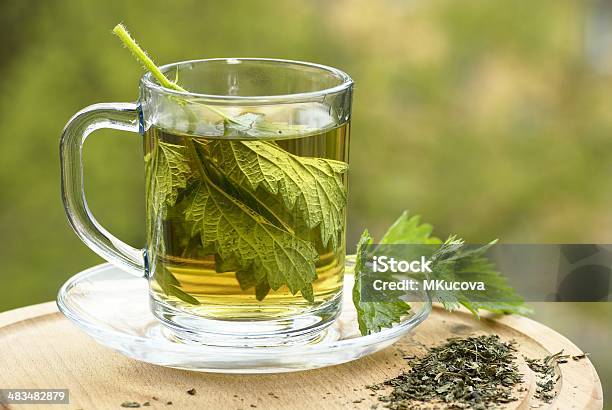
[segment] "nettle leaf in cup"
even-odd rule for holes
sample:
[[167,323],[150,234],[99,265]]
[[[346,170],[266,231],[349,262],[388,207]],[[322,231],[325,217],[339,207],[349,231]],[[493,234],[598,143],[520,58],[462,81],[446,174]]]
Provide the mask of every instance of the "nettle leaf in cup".
[[316,278],[315,265],[318,255],[312,244],[275,225],[214,185],[204,181],[197,185],[192,194],[187,200],[188,204],[185,213],[187,221],[193,223],[193,234],[200,234],[204,248],[212,247],[225,263],[235,267],[238,275],[243,277],[248,274],[254,279],[253,284],[262,286],[266,285],[275,290],[286,284],[293,294],[300,291],[307,300],[313,301],[312,283]]
[[155,161],[150,168],[155,170],[155,177],[151,180],[155,186],[151,189],[157,194],[152,202],[156,212],[162,209],[164,205],[170,206],[174,205],[177,199],[179,191],[187,187],[187,182],[193,175],[187,159],[186,147],[180,145],[165,143],[158,143],[154,151],[154,155],[150,156],[148,161]]
[[257,195],[258,189],[261,188],[270,194],[278,196],[285,208],[293,213],[299,221],[293,221],[307,229],[319,227],[322,243],[325,247],[331,239],[335,249],[343,224],[343,213],[347,200],[346,191],[342,177],[349,165],[344,162],[322,158],[300,157],[289,153],[275,144],[265,141],[214,141],[207,146],[216,167],[234,184],[245,188]]

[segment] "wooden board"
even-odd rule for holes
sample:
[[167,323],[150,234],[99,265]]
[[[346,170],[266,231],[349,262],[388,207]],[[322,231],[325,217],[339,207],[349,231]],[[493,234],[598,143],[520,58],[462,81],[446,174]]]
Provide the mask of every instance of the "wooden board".
[[[383,405],[365,386],[392,378],[408,367],[402,356],[423,354],[425,347],[441,343],[448,337],[476,334],[497,333],[504,339],[516,339],[521,353],[534,359],[563,350],[568,354],[580,354],[581,350],[560,334],[532,320],[511,316],[495,319],[486,317],[478,321],[463,313],[449,313],[436,306],[429,318],[411,335],[385,350],[351,363],[322,369],[277,375],[227,375],[198,373],[166,368],[134,361],[97,344],[58,313],[54,303],[45,303],[0,314],[0,388],[69,388],[71,405],[52,407],[76,409],[119,409],[124,401],[150,402],[150,409],[297,409],[330,408],[383,409]],[[588,358],[559,365],[560,378],[558,395],[551,408],[601,409],[603,405],[601,384],[593,366]],[[519,401],[512,404],[513,408],[533,408],[538,402],[531,397],[535,389],[535,378],[522,361],[519,365],[526,373],[526,392],[521,393]],[[40,405],[18,405],[3,408],[40,409]],[[188,395],[187,390],[196,388],[196,395]]]

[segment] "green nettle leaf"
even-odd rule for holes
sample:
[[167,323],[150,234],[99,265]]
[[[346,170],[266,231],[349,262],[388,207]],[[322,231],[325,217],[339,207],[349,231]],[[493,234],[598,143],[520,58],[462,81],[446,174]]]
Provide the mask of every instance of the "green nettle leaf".
[[240,283],[247,288],[257,283],[256,291],[261,295],[267,286],[275,290],[286,284],[293,294],[300,291],[306,299],[313,302],[312,283],[316,278],[315,263],[319,257],[312,244],[274,225],[262,216],[210,183],[203,181],[198,183],[189,198],[185,213],[185,219],[193,224],[193,234],[199,234],[204,248],[212,247],[226,266],[240,266],[236,277],[245,279]]
[[[247,271],[243,270],[238,270],[236,273],[236,277],[242,290],[246,290],[254,287],[257,300],[263,300],[271,290],[267,280],[263,280],[258,283],[256,276],[252,270]],[[310,300],[314,298],[314,297],[311,298],[304,296],[305,299]],[[302,292],[308,294],[308,289],[302,291]]]
[[195,305],[199,305],[200,303],[197,299],[185,292],[180,289],[178,280],[174,276],[167,268],[163,268],[156,271],[155,279],[158,284],[166,294],[170,296],[174,296],[183,301],[190,304]]
[[268,193],[278,196],[287,210],[291,211],[298,225],[311,229],[319,227],[323,245],[327,246],[331,239],[333,248],[337,247],[338,235],[342,228],[347,197],[343,177],[349,165],[344,162],[321,158],[300,157],[289,153],[273,143],[262,141],[216,141],[206,144],[205,149],[209,151],[214,164],[234,185],[245,187],[255,194],[260,186]]
[[353,302],[357,311],[359,328],[362,335],[365,335],[377,332],[384,328],[391,327],[394,323],[398,323],[403,315],[409,314],[410,309],[410,305],[404,301],[398,298],[387,302],[364,302],[361,293],[361,285],[362,275],[365,271],[363,264],[367,256],[367,246],[372,244],[372,239],[366,229],[362,234],[357,247],[356,263],[355,268],[355,281],[353,289]]
[[257,138],[277,138],[284,135],[297,135],[308,131],[307,125],[299,125],[275,122],[271,122],[266,119],[264,114],[248,112],[245,112],[239,115],[224,119],[219,128],[222,128],[223,135],[227,137],[246,137],[254,139]]
[[[431,236],[434,227],[428,224],[421,224],[419,215],[410,217],[405,211],[385,234],[376,250],[382,254],[386,252],[385,245],[406,244],[441,245],[432,253],[432,273],[429,279],[442,279],[448,281],[463,281],[484,282],[487,293],[476,291],[430,291],[431,299],[442,303],[446,309],[453,310],[463,305],[477,317],[480,309],[498,313],[528,314],[532,311],[524,305],[524,301],[508,283],[506,278],[495,270],[494,266],[485,256],[486,251],[495,241],[485,246],[474,249],[466,249],[464,242],[455,236],[450,236],[443,244],[438,238]],[[358,245],[355,269],[355,286],[353,290],[353,299],[358,315],[358,320],[361,333],[366,334],[378,331],[382,328],[387,328],[400,321],[401,316],[409,313],[410,306],[400,299],[401,295],[393,292],[384,293],[389,297],[389,302],[361,302],[361,281],[368,272],[363,263],[370,255],[366,248],[374,242],[365,230]]]
[[432,256],[432,275],[434,279],[442,279],[449,282],[456,281],[483,282],[486,288],[486,292],[471,290],[449,291],[431,291],[432,298],[442,303],[446,309],[451,310],[457,309],[461,304],[478,317],[480,309],[498,313],[514,313],[523,315],[531,313],[531,309],[524,305],[524,301],[508,283],[507,278],[495,270],[495,266],[485,256],[486,250],[496,242],[474,249],[465,249],[464,241],[451,235]]
[[223,135],[227,137],[254,137],[253,133],[254,133],[258,125],[262,122],[264,118],[263,114],[259,114],[247,112],[231,118],[231,122],[227,120],[219,125],[223,127]]
[[189,179],[194,175],[189,165],[185,146],[159,142],[157,146],[157,154],[155,158],[153,187],[154,191],[154,201],[156,212],[165,206],[171,206],[175,204],[180,190],[185,188]]
[[431,235],[433,231],[433,226],[426,223],[421,224],[419,215],[410,216],[408,212],[404,211],[400,217],[391,225],[381,239],[380,244],[396,244],[400,243],[417,244],[440,244],[441,242],[440,238],[432,237]]

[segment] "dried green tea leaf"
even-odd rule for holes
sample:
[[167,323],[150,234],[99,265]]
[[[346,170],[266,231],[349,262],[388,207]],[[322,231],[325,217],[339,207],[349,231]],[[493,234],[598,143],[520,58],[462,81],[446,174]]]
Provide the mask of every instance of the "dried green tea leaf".
[[496,335],[484,335],[472,337],[449,339],[442,345],[429,348],[426,355],[420,358],[411,360],[410,370],[401,374],[378,385],[369,387],[374,390],[378,390],[385,386],[392,386],[392,392],[379,396],[379,400],[385,402],[385,407],[396,410],[430,407],[432,403],[438,407],[458,409],[470,408],[477,409],[500,408],[502,405],[519,400],[515,395],[515,387],[521,383],[523,377],[516,364],[516,347],[514,342],[504,342]]
[[524,358],[531,370],[535,373],[537,378],[536,385],[536,389],[534,397],[546,403],[551,403],[556,395],[556,388],[558,387],[559,375],[556,370],[556,366],[563,361],[563,350],[540,359],[531,359],[524,356]]

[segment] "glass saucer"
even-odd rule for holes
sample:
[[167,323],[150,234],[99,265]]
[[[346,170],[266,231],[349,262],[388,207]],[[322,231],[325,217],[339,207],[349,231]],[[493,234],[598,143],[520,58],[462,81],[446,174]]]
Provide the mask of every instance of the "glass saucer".
[[[273,347],[224,347],[180,342],[166,335],[165,329],[154,317],[149,308],[149,296],[146,280],[135,277],[110,264],[102,264],[81,272],[69,279],[59,291],[57,303],[62,313],[99,343],[134,359],[158,365],[195,371],[226,373],[274,373],[306,370],[345,363],[376,352],[394,343],[422,322],[431,311],[431,301],[424,293],[422,302],[412,302],[412,314],[395,326],[367,336],[361,336],[358,329],[356,313],[350,297],[354,280],[352,273],[345,274],[344,287],[344,299],[340,316],[316,341],[308,344]],[[352,272],[352,263],[348,262],[347,271]]]

